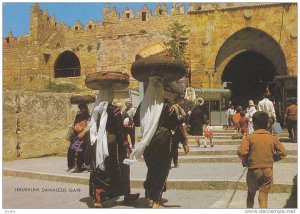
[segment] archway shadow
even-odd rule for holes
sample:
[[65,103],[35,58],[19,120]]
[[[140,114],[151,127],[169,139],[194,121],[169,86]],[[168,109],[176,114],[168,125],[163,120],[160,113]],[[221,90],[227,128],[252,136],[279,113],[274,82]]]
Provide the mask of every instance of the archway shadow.
[[[143,197],[140,198],[130,203],[126,204],[124,204],[123,199],[123,197],[116,197],[104,202],[103,203],[103,208],[113,208],[119,206],[123,206],[133,208],[150,208],[147,203],[145,198]],[[85,203],[86,203],[89,208],[94,208],[93,203],[93,198],[91,197],[84,197],[86,198],[82,198],[78,201]],[[164,205],[164,207],[169,208],[178,208],[182,206],[178,205]],[[168,202],[168,200],[163,198],[162,198],[161,202],[164,204]]]

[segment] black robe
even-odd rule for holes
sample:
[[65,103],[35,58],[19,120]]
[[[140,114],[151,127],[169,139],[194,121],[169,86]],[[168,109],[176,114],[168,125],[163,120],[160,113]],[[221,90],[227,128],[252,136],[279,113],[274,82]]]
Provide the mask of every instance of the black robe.
[[[108,117],[106,127],[108,146],[109,156],[104,160],[105,170],[103,171],[96,167],[96,142],[91,147],[92,167],[92,171],[90,175],[90,196],[94,196],[94,192],[95,188],[99,188],[105,191],[104,195],[110,198],[122,195],[130,194],[130,169],[128,165],[123,164],[124,159],[128,157],[127,151],[128,143],[124,134],[124,130],[122,117],[119,108],[109,103],[107,110]],[[100,118],[98,121],[97,127],[99,127]]]
[[203,125],[206,124],[205,115],[203,108],[199,107],[195,107],[192,112],[190,116],[189,123],[191,127],[190,132],[191,135],[194,136],[202,136],[203,134]]
[[[146,148],[143,154],[148,170],[146,180],[144,183],[144,187],[147,195],[156,202],[160,202],[161,197],[163,192],[166,191],[166,181],[169,173],[171,161],[171,155],[172,135],[171,130],[175,130],[180,123],[177,116],[175,111],[171,107],[170,103],[165,101],[161,115],[159,120],[158,127],[150,143]],[[136,126],[140,126],[140,106],[134,116],[134,122]]]

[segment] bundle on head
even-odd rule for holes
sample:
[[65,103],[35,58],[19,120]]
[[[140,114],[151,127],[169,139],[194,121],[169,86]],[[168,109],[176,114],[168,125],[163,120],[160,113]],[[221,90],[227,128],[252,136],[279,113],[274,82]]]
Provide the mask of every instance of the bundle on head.
[[107,71],[103,72],[98,72],[90,74],[86,76],[85,83],[87,87],[93,90],[98,90],[102,87],[110,86],[115,90],[119,90],[126,89],[129,85],[130,81],[129,80],[129,75],[125,73],[119,72],[110,71]]
[[142,58],[135,61],[132,65],[131,70],[132,76],[136,79],[141,82],[144,82],[148,80],[150,76],[158,76],[162,77],[163,81],[166,82],[173,82],[180,79],[185,75],[186,71],[186,69],[184,63],[180,60],[172,58],[174,57],[162,56],[150,56],[148,57]]
[[85,104],[94,103],[96,99],[94,95],[72,95],[70,98],[70,103],[72,104],[76,104],[80,105],[81,104]]

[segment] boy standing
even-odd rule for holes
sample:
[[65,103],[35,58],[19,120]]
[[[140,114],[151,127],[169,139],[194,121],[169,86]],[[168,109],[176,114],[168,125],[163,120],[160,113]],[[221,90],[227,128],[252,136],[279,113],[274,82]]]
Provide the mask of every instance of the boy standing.
[[243,166],[248,167],[247,180],[248,191],[247,200],[247,208],[253,208],[254,204],[254,200],[256,192],[259,188],[259,197],[258,197],[260,208],[267,208],[268,194],[270,190],[273,183],[273,162],[278,161],[286,157],[287,153],[284,147],[276,136],[271,135],[267,130],[269,118],[268,114],[262,111],[254,113],[253,118],[254,132],[244,138],[238,150],[237,154],[242,159]]

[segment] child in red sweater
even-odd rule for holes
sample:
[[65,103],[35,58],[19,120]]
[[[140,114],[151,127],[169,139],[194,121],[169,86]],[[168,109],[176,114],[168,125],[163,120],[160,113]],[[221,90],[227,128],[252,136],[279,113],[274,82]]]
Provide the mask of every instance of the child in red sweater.
[[249,119],[245,116],[245,114],[246,116],[245,111],[241,111],[240,114],[240,119],[239,124],[241,132],[242,135],[244,135],[242,136],[247,135],[248,131],[248,127]]
[[241,107],[238,107],[236,110],[236,112],[233,117],[233,121],[235,130],[235,136],[236,134],[238,135],[240,131],[240,124],[239,124],[241,116],[240,115]]

